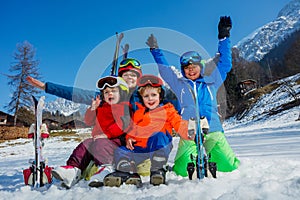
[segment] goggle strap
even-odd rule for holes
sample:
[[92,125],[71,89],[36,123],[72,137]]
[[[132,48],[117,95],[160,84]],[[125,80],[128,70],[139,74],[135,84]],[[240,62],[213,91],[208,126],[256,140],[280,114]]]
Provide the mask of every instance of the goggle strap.
[[[103,90],[106,86],[111,87],[115,87],[119,85],[120,85],[121,82],[120,81],[117,77],[107,77],[100,79],[97,83],[97,87],[101,90]],[[114,83],[110,83],[107,81],[111,81],[112,79]]]

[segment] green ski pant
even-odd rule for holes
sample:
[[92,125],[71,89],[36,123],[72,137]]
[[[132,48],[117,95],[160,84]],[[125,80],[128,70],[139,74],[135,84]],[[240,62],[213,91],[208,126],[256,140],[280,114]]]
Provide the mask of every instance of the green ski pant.
[[[209,162],[215,162],[217,165],[217,171],[224,172],[230,172],[238,168],[240,161],[236,157],[233,151],[229,145],[227,141],[223,132],[212,132],[204,136],[204,147],[206,151],[206,154],[210,156]],[[187,170],[187,166],[189,162],[193,162],[196,166],[196,159],[192,159],[191,157],[196,158],[197,154],[197,149],[196,145],[194,141],[180,139],[178,146],[177,154],[176,155],[173,169],[177,175],[188,176]]]

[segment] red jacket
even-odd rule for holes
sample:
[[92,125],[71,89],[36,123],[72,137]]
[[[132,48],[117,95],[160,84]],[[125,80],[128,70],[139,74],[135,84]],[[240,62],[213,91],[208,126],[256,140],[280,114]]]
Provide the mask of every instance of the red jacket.
[[140,104],[137,103],[138,109],[134,114],[133,117],[134,124],[132,130],[130,130],[126,136],[126,139],[131,138],[136,140],[135,146],[139,146],[144,148],[147,147],[148,138],[155,132],[161,132],[166,133],[167,131],[172,135],[172,128],[184,139],[188,139],[188,121],[182,119],[172,104],[168,103],[153,110],[146,112],[145,111],[146,108]]
[[[103,104],[95,110],[92,111],[90,108],[86,110],[85,117],[85,123],[89,126],[94,126],[92,132],[92,137],[99,135],[106,134],[107,138],[112,139],[120,136],[125,132],[128,130],[130,123],[131,120],[130,115],[131,111],[129,102],[119,102],[121,103],[111,105],[105,102]],[[125,127],[122,126],[127,126]]]

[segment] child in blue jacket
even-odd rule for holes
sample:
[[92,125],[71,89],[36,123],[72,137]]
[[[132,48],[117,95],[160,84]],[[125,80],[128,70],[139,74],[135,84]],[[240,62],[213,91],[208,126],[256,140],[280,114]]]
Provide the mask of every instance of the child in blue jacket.
[[[235,170],[239,165],[240,161],[237,159],[225,138],[223,129],[218,112],[217,104],[217,92],[219,88],[225,80],[228,72],[231,70],[232,65],[229,35],[232,26],[230,17],[221,17],[218,27],[219,31],[219,41],[218,50],[220,54],[220,59],[214,71],[208,76],[204,76],[204,63],[200,55],[194,51],[190,51],[183,54],[180,58],[181,72],[183,77],[179,78],[171,68],[165,58],[162,52],[158,47],[156,38],[151,34],[146,43],[150,48],[150,50],[155,60],[158,65],[160,74],[172,89],[180,102],[181,108],[181,113],[184,119],[188,119],[195,116],[194,109],[199,107],[199,116],[203,116],[207,118],[209,125],[209,133],[204,135],[204,146],[208,155],[210,155],[209,162],[213,162],[217,164],[217,171],[227,172]],[[191,160],[190,152],[196,152],[196,145],[181,139],[175,160],[174,170],[178,175],[187,176],[187,165]],[[196,95],[198,105],[195,105],[195,100],[192,95]],[[181,148],[186,150],[182,151],[181,152]]]

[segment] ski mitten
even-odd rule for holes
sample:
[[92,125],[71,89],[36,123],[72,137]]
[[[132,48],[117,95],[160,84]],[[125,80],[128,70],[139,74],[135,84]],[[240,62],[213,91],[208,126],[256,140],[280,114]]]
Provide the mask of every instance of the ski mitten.
[[232,27],[232,22],[230,16],[221,16],[220,19],[218,26],[218,39],[222,39],[226,37],[230,37],[230,31]]
[[157,40],[152,33],[148,38],[146,42],[146,43],[150,48],[151,49],[155,49],[159,48],[158,45]]
[[195,118],[190,118],[188,121],[188,138],[193,139],[195,137],[196,131],[196,122]]
[[200,125],[202,129],[203,134],[206,134],[204,135],[208,134],[209,130],[209,126],[207,118],[205,116],[201,116],[200,119]]

